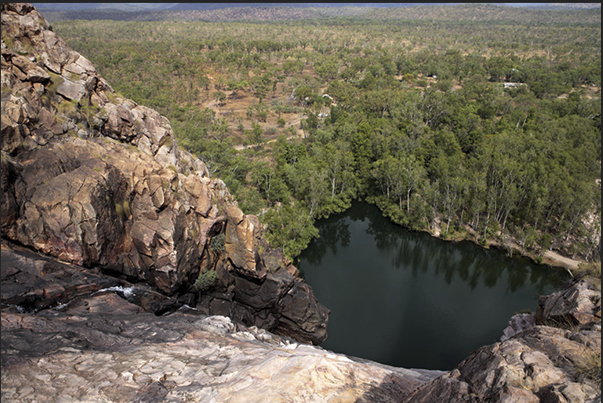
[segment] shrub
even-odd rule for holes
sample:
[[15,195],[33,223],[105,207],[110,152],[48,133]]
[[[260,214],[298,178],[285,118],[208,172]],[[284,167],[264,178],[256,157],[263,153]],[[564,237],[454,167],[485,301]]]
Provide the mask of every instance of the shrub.
[[131,214],[130,205],[128,200],[125,200],[120,203],[115,203],[115,210],[118,215],[122,220],[127,219],[130,215]]
[[6,36],[8,37],[4,38],[3,39],[7,48],[8,49],[12,49],[14,46],[14,39],[11,37]]
[[574,275],[584,277],[592,287],[593,289],[597,290],[601,290],[601,262],[596,262],[594,263],[580,263],[577,269],[574,270]]
[[217,282],[218,277],[216,270],[207,270],[200,273],[198,277],[193,286],[195,290],[200,292],[204,292],[214,287]]
[[118,216],[122,219],[124,218],[124,214],[122,205],[119,203],[115,203],[115,209]]
[[[163,145],[167,147],[168,149],[172,149],[173,145],[174,145],[174,141],[172,137],[167,137]],[[137,124],[140,121],[136,121]]]
[[214,252],[220,253],[224,251],[225,249],[225,234],[219,234],[219,235],[212,237],[210,241],[210,249]]
[[58,86],[64,82],[64,78],[59,75],[52,72],[48,72],[48,73],[50,77],[50,84],[46,87],[46,91],[47,91],[52,94],[55,94],[58,87]]
[[131,214],[130,205],[128,200],[124,200],[122,203],[123,211],[126,218],[130,216]]
[[281,118],[278,119],[277,122],[278,127],[282,128],[284,127],[286,123],[285,119],[281,117]]
[[76,118],[77,116],[77,103],[74,101],[64,101],[56,105],[56,107],[58,112],[59,112],[70,118]]
[[588,354],[583,358],[577,362],[576,362],[575,366],[576,376],[580,383],[587,379],[593,382],[600,388],[601,382],[601,352],[594,352]]
[[453,86],[453,84],[452,80],[448,79],[443,79],[445,80],[440,80],[437,85],[437,88],[442,91],[445,92],[447,92],[451,90]]
[[550,234],[546,233],[544,233],[540,239],[538,243],[542,250],[545,251],[549,249],[550,249],[552,242],[552,237]]

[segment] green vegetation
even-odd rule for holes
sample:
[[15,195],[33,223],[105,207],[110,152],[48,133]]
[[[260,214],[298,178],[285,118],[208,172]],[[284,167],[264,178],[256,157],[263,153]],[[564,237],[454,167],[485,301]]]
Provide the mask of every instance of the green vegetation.
[[193,286],[196,291],[200,292],[204,292],[209,290],[214,287],[217,282],[218,278],[217,274],[215,270],[205,270],[200,273],[198,277]]
[[129,201],[128,200],[124,200],[120,203],[115,203],[115,210],[117,214],[121,220],[124,220],[130,217],[131,213]]
[[64,101],[56,105],[56,107],[58,112],[65,115],[70,118],[74,118],[78,116],[78,112],[77,101]]
[[220,234],[211,238],[210,243],[210,250],[216,253],[220,253],[224,252],[225,248],[225,234]]
[[327,11],[320,19],[271,22],[67,21],[52,24],[69,45],[90,59],[116,90],[137,102],[154,108],[171,120],[179,145],[203,159],[210,173],[223,179],[245,213],[257,214],[266,225],[268,240],[294,258],[317,233],[313,221],[347,209],[353,199],[363,198],[379,207],[390,220],[413,229],[441,234],[448,239],[470,238],[482,244],[510,241],[539,260],[550,247],[587,260],[596,260],[600,226],[601,100],[600,11],[530,11],[480,5],[369,11],[361,17],[335,17]]
[[576,363],[575,368],[576,376],[579,382],[584,382],[585,379],[589,380],[600,388],[601,386],[601,352],[592,352],[594,353],[587,354],[584,359]]

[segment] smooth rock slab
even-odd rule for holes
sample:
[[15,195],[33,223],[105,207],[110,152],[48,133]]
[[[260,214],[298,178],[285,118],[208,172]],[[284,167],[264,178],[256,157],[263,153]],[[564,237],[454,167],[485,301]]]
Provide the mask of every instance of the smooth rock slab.
[[85,95],[86,91],[84,86],[81,82],[77,82],[69,80],[70,79],[65,79],[63,83],[60,84],[57,88],[57,92],[66,98],[72,100],[79,101]]
[[[367,401],[364,396],[373,396],[383,382],[397,386],[381,392],[384,401],[396,401],[423,383],[440,375],[440,371],[409,370],[389,367],[367,361],[360,362],[313,346],[299,344],[255,328],[243,328],[224,317],[205,317],[179,311],[164,318],[145,313],[128,315],[104,313],[98,316],[92,310],[86,317],[74,316],[61,312],[44,311],[42,316],[2,312],[2,402],[38,401],[43,402],[79,401],[84,402],[186,402],[346,402]],[[52,349],[47,348],[51,339]]]

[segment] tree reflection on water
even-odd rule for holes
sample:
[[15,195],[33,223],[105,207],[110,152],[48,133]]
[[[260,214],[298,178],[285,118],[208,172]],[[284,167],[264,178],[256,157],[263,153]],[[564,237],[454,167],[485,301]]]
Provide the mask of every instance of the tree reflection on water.
[[512,293],[525,285],[527,280],[536,287],[538,293],[542,294],[545,287],[552,285],[559,287],[567,278],[565,271],[544,265],[538,265],[526,258],[520,257],[508,258],[503,251],[485,249],[469,241],[454,242],[441,240],[426,233],[410,231],[394,224],[382,216],[377,208],[367,203],[354,203],[350,209],[343,213],[318,222],[320,237],[305,251],[303,256],[310,264],[318,266],[327,252],[336,256],[339,248],[348,248],[351,238],[350,223],[360,221],[368,221],[368,227],[365,232],[374,238],[376,248],[381,255],[389,256],[393,268],[403,270],[411,270],[415,279],[419,272],[432,273],[436,276],[442,276],[448,285],[456,278],[462,279],[473,290],[482,280],[484,285],[493,288],[502,277],[508,281],[507,288]]
[[534,263],[527,259],[507,257],[502,251],[484,249],[470,242],[447,242],[433,237],[426,233],[410,231],[393,224],[383,217],[377,208],[366,203],[354,203],[345,213],[317,222],[320,235],[301,255],[299,268],[321,302],[330,309],[328,337],[323,346],[331,350],[396,366],[437,369],[452,369],[474,349],[498,340],[510,317],[521,310],[536,308],[538,294],[547,294],[560,287],[566,275],[565,271]]

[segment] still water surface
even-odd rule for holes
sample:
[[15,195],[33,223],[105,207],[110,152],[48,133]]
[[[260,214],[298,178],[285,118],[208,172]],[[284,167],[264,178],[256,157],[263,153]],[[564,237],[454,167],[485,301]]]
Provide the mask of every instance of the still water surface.
[[299,268],[320,302],[331,310],[328,327],[328,339],[320,346],[334,351],[400,367],[450,370],[477,348],[498,341],[511,316],[519,311],[536,309],[538,296],[551,293],[560,287],[567,275],[563,270],[535,264],[524,258],[508,258],[502,251],[486,250],[470,242],[446,242],[423,233],[412,232],[395,225],[381,215],[377,208],[364,202],[355,202],[347,212],[316,222],[321,235],[300,256]]

